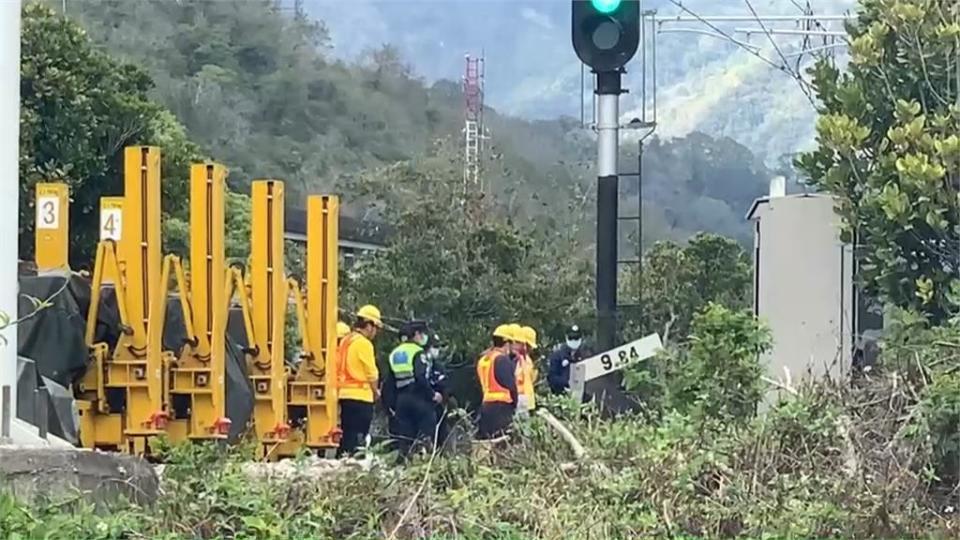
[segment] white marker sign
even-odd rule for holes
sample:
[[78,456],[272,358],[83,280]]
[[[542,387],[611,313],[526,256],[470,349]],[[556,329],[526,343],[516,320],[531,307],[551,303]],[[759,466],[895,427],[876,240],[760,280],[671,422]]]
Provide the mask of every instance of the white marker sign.
[[102,207],[100,215],[100,240],[110,240],[119,241],[121,237],[122,223],[122,208],[110,207]]
[[570,385],[571,391],[575,396],[582,397],[586,382],[620,370],[630,365],[655,356],[662,348],[662,343],[659,335],[655,333],[571,365],[570,378]]
[[60,199],[56,196],[40,196],[37,200],[37,211],[36,215],[37,219],[36,227],[39,229],[55,229],[59,228]]

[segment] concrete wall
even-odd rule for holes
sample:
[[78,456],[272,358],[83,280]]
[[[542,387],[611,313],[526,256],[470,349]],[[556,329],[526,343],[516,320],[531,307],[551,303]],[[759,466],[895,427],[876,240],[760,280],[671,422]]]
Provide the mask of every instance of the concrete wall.
[[830,197],[817,195],[794,195],[757,200],[749,216],[755,227],[755,312],[771,329],[774,343],[772,351],[761,359],[767,366],[769,377],[785,381],[787,369],[791,381],[798,382],[802,377],[830,375],[834,379],[849,373],[852,351],[854,291],[852,250],[839,241],[839,218],[833,213],[833,201]]

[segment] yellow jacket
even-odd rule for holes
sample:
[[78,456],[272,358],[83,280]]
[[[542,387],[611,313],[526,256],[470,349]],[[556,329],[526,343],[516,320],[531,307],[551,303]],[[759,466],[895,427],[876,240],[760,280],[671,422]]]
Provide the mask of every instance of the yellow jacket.
[[532,360],[529,356],[524,356],[522,360],[517,367],[517,378],[520,383],[518,386],[518,391],[519,395],[523,396],[526,401],[528,410],[535,410],[535,393],[534,389],[537,373]]
[[352,334],[346,338],[352,340],[346,345],[345,356],[342,362],[343,368],[339,374],[340,385],[339,392],[339,398],[374,403],[374,389],[378,383],[379,375],[378,369],[376,364],[374,348],[372,342],[361,334]]

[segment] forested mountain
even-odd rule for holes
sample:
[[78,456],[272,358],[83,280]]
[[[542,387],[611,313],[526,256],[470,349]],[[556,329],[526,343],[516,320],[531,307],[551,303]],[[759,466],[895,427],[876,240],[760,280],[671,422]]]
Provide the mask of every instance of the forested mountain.
[[[281,0],[282,6],[292,9],[299,1],[309,13],[327,22],[333,39],[333,54],[342,58],[356,58],[383,43],[392,43],[430,80],[462,76],[464,53],[486,54],[488,101],[501,110],[526,117],[553,118],[559,115],[579,115],[580,71],[569,37],[570,2],[566,0],[455,0],[411,2],[407,0],[352,0],[348,8],[336,0]],[[795,152],[813,142],[814,109],[792,77],[721,37],[705,24],[693,20],[662,25],[657,45],[657,71],[661,133],[680,137],[695,131],[734,138],[773,164],[781,154]],[[678,3],[697,15],[746,16],[748,20],[714,24],[722,32],[758,47],[764,57],[779,65],[783,60],[762,31],[751,34],[735,33],[738,28],[761,28],[750,19],[751,8],[764,15],[799,15],[808,4],[815,14],[842,14],[854,7],[854,0],[751,0],[643,0],[643,7],[664,16],[689,15]],[[795,35],[777,36],[776,42],[793,69],[803,40]],[[641,82],[639,58],[628,64],[627,85],[636,90]],[[767,23],[766,27],[798,30],[794,21]],[[823,21],[815,30],[842,30],[840,23]],[[624,97],[628,108],[636,106],[637,91]],[[821,38],[814,37],[807,48],[819,47]],[[801,68],[811,65],[809,54]],[[700,33],[675,31],[688,28]]]
[[[427,83],[410,64],[422,65],[423,58],[407,58],[398,46],[381,44],[348,62],[334,54],[339,48],[354,46],[354,37],[340,30],[332,39],[325,21],[296,15],[272,0],[236,1],[69,1],[66,14],[81,24],[93,40],[112,56],[144,67],[155,82],[150,95],[175,114],[206,154],[229,165],[231,186],[243,192],[248,181],[259,176],[286,179],[292,204],[305,193],[335,190],[349,176],[399,161],[414,160],[431,151],[438,142],[455,150],[461,137],[462,101],[459,84],[443,80]],[[742,212],[761,191],[770,173],[745,148],[732,141],[694,134],[667,142],[652,139],[645,154],[644,198],[646,207],[644,241],[666,237],[683,238],[701,229],[747,238]],[[485,182],[495,196],[508,198],[511,213],[533,217],[555,226],[592,217],[593,137],[574,120],[524,120],[489,109],[485,116],[490,135],[485,164]],[[625,214],[636,201],[636,185],[627,179],[623,185]],[[624,170],[635,170],[636,151],[633,144],[624,144]],[[59,0],[46,2],[57,11],[65,5]],[[414,10],[438,3],[410,3]],[[354,8],[339,4],[345,13]],[[555,89],[544,87],[545,97]],[[562,27],[554,33],[566,37]]]

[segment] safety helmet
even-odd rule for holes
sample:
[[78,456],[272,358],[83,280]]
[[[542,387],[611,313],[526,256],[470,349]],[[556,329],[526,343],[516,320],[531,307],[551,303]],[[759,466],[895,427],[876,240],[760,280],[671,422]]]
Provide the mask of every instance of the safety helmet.
[[342,338],[346,336],[350,333],[350,327],[345,323],[341,321],[338,321],[336,327],[337,337],[338,339]]
[[376,307],[372,305],[366,305],[357,310],[357,318],[371,322],[378,327],[383,327],[380,310]]
[[537,340],[537,334],[534,328],[527,326],[523,326],[521,329],[522,342],[525,343],[533,349],[538,349]]
[[501,339],[509,340],[513,339],[509,329],[508,325],[504,324],[497,326],[493,333],[493,337],[503,338]]
[[524,334],[523,336],[522,327],[516,323],[512,323],[507,325],[508,340],[519,343],[525,343]]

